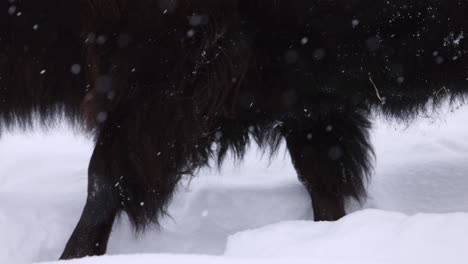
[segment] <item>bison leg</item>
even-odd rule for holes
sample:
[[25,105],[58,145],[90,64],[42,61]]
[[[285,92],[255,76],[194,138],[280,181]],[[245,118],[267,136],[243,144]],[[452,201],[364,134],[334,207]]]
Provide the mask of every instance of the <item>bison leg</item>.
[[106,168],[106,149],[110,147],[102,142],[98,141],[90,162],[88,173],[88,194],[86,204],[80,219],[68,242],[60,259],[66,259],[79,258],[87,256],[102,255],[106,252],[107,244],[111,231],[114,220],[119,209],[114,197],[113,192],[114,185],[111,176]]
[[364,180],[370,168],[370,162],[372,150],[368,141],[368,129],[371,125],[367,120],[365,113],[353,109],[345,111],[328,111],[324,114],[320,114],[316,119],[312,120],[307,119],[295,120],[287,130],[286,139],[291,158],[300,180],[307,189],[311,197],[314,213],[315,221],[334,221],[345,215],[345,198],[352,197],[359,199],[365,196]]

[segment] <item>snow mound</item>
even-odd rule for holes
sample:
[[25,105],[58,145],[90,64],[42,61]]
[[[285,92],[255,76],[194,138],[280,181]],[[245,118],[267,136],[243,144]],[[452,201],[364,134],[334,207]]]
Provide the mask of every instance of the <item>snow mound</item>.
[[315,223],[308,221],[300,221],[284,222],[249,231],[241,232],[230,237],[225,254],[229,256],[241,257],[290,258],[326,258],[366,260],[389,260],[393,263],[465,263],[468,259],[468,252],[465,248],[468,244],[468,213],[456,213],[443,215],[429,214],[419,214],[412,216],[375,210],[366,210],[349,215],[336,222],[323,222]]
[[229,237],[224,256],[182,255],[169,255],[165,254],[114,256],[99,257],[74,260],[65,263],[75,264],[140,263],[267,263],[325,263],[329,264],[342,263],[400,263],[404,264],[425,263],[468,263],[468,252],[465,248],[468,244],[468,213],[439,214],[419,214],[412,216],[407,216],[401,213],[395,213],[376,210],[365,210],[347,216],[336,222],[288,221],[238,233]]
[[[468,216],[454,212],[468,212],[468,162],[468,105],[459,109],[445,108],[434,118],[422,118],[408,126],[377,120],[372,136],[377,158],[374,174],[369,185],[369,200],[361,206],[351,203],[347,207],[348,212],[359,211],[362,207],[383,210],[354,213],[336,223],[314,223],[309,195],[298,181],[284,144],[277,158],[270,161],[254,147],[247,154],[241,166],[236,166],[232,160],[227,161],[221,172],[208,169],[201,170],[197,178],[184,180],[169,207],[170,217],[161,218],[162,229],[150,229],[141,236],[135,237],[125,216],[116,221],[109,243],[107,257],[72,261],[70,263],[269,263],[318,263],[322,264],[385,263],[468,263],[468,256],[461,248],[468,246]],[[82,136],[74,135],[65,127],[54,130],[22,134],[17,131],[3,135],[0,145],[0,264],[26,264],[57,259],[79,218],[86,199],[87,166],[92,150],[92,142]],[[401,213],[387,213],[383,211],[397,211]]]

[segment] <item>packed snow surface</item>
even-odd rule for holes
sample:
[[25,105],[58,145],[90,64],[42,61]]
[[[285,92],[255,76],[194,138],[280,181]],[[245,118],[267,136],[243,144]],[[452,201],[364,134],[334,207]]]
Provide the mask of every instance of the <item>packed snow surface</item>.
[[[170,207],[170,217],[163,218],[161,230],[151,230],[136,238],[123,215],[116,224],[109,244],[108,256],[69,261],[78,264],[159,263],[270,263],[322,263],[326,264],[347,263],[468,263],[468,106],[457,109],[446,108],[432,118],[420,118],[409,126],[377,120],[372,139],[375,147],[377,159],[373,178],[369,185],[369,200],[361,206],[351,201],[348,206],[349,215],[338,222],[313,222],[309,196],[297,180],[286,150],[282,150],[272,162],[253,147],[241,165],[228,161],[221,172],[211,169],[202,169],[197,178],[183,181]],[[11,264],[54,261],[60,254],[79,217],[86,198],[86,168],[92,149],[91,141],[63,127],[45,132],[38,130],[25,134],[14,132],[4,136],[0,144],[0,263]]]
[[88,258],[69,262],[75,264],[110,263],[214,263],[318,263],[370,263],[464,263],[468,258],[468,252],[465,248],[468,244],[468,213],[456,213],[443,215],[429,214],[420,214],[410,217],[400,213],[392,213],[375,210],[366,210],[348,216],[335,223],[326,222],[316,223],[309,221],[290,221],[269,225],[258,229],[245,231],[230,236],[223,256],[217,257],[212,256],[163,254],[153,255],[132,255],[102,258]]

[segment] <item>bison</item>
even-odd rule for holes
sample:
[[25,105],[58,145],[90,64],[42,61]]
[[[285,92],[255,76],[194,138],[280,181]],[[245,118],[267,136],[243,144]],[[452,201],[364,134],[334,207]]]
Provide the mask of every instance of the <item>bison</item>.
[[104,254],[114,220],[122,212],[127,213],[136,231],[157,223],[182,176],[191,175],[214,159],[219,165],[229,151],[242,158],[250,140],[273,153],[285,141],[299,178],[310,194],[315,220],[335,220],[345,215],[345,198],[364,199],[366,181],[372,170],[373,153],[369,137],[373,112],[407,121],[444,101],[462,99],[468,88],[468,41],[464,38],[468,28],[468,0],[416,0],[197,0],[2,0],[0,7],[0,122],[4,130],[16,125],[27,129],[37,118],[45,127],[64,116],[71,124],[94,136],[95,148],[89,164],[88,197],[80,220],[60,257],[65,259]]

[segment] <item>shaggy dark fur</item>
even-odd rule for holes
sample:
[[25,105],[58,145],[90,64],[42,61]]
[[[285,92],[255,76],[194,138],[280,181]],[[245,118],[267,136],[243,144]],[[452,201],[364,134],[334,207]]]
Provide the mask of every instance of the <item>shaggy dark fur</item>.
[[365,198],[365,180],[371,169],[372,151],[369,141],[370,115],[375,111],[406,121],[445,99],[462,98],[468,87],[468,42],[464,39],[468,28],[468,0],[424,0],[186,0],[1,0],[0,6],[0,119],[5,128],[18,124],[28,128],[36,115],[46,125],[62,115],[77,126],[85,128],[96,137],[96,146],[89,167],[88,199],[82,216],[62,255],[63,259],[104,254],[114,218],[124,210],[138,231],[159,220],[182,175],[190,175],[213,159],[220,163],[229,150],[241,159],[251,139],[273,153],[284,138],[299,177],[311,195],[316,220],[335,220],[345,215],[344,202],[346,197]]

